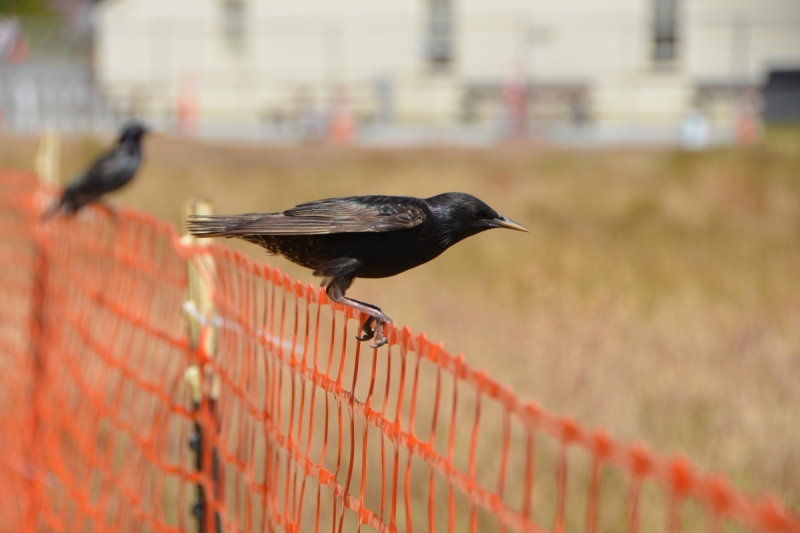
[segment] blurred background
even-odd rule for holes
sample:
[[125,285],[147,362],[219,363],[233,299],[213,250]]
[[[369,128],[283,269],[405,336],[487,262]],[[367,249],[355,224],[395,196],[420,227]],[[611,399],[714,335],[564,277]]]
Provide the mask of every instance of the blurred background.
[[[317,0],[0,0],[0,166],[32,168],[40,130],[63,132],[62,179],[68,179],[109,144],[123,120],[135,115],[173,134],[168,138],[145,141],[145,164],[136,181],[113,199],[180,223],[181,202],[188,197],[210,198],[219,213],[279,211],[303,201],[332,196],[379,193],[428,196],[453,189],[473,193],[507,216],[531,228],[531,235],[491,231],[463,242],[430,264],[386,280],[358,280],[348,295],[380,305],[397,323],[428,334],[529,399],[628,441],[642,440],[661,453],[686,453],[703,469],[723,472],[748,491],[773,491],[800,510],[800,216],[800,4],[795,0],[561,0],[347,0],[334,3]],[[310,273],[255,247],[230,242],[252,256],[268,260],[302,281],[315,282]]]
[[481,144],[528,136],[556,143],[677,143],[700,146],[748,139],[758,134],[760,121],[781,122],[800,119],[800,5],[794,0],[634,0],[597,3],[585,0],[552,3],[542,0],[349,0],[334,4],[320,0],[3,0],[0,4],[0,106],[4,131],[31,132],[47,124],[69,132],[107,132],[124,116],[136,115],[186,136],[225,139],[236,138],[284,143],[328,137],[365,144],[399,145],[438,142]]

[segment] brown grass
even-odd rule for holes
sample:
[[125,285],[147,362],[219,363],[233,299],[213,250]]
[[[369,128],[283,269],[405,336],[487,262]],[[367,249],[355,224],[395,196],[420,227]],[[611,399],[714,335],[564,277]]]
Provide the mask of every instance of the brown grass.
[[[751,148],[726,148],[699,154],[656,150],[605,151],[525,149],[336,150],[325,148],[278,149],[156,140],[147,142],[147,162],[139,179],[115,200],[179,222],[181,201],[189,196],[212,198],[219,213],[283,210],[302,201],[331,196],[378,193],[426,196],[453,189],[473,193],[504,214],[530,227],[531,235],[497,230],[469,239],[430,264],[387,280],[358,280],[349,294],[378,304],[398,323],[442,340],[451,351],[465,353],[468,361],[553,411],[573,414],[581,424],[605,427],[622,440],[642,440],[662,453],[686,453],[703,469],[724,472],[745,490],[775,492],[796,509],[800,506],[800,146],[800,131],[772,132],[766,142]],[[0,165],[30,167],[36,145],[34,140],[0,138]],[[74,173],[104,146],[96,140],[73,140],[65,146],[64,169]],[[299,279],[311,281],[310,273],[278,258],[269,260]],[[236,244],[255,257],[267,259],[255,246]]]

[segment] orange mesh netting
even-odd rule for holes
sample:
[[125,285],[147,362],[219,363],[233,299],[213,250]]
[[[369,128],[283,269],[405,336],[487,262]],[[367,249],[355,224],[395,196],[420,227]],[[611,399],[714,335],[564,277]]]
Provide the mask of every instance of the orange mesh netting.
[[[172,225],[132,210],[89,208],[72,218],[40,222],[39,215],[54,193],[28,174],[0,170],[0,357],[5,372],[0,373],[0,480],[6,496],[0,500],[0,523],[6,531],[384,531],[650,531],[709,530],[800,531],[800,520],[774,500],[746,497],[722,478],[699,474],[686,459],[659,458],[640,445],[628,446],[522,400],[507,389],[423,337],[392,328],[389,345],[375,350],[355,340],[360,318],[348,308],[330,304],[318,287],[302,284],[221,245],[204,246],[180,241]],[[197,267],[216,312],[206,316],[197,302],[187,300],[189,263]],[[199,342],[190,341],[189,323],[199,330]]]

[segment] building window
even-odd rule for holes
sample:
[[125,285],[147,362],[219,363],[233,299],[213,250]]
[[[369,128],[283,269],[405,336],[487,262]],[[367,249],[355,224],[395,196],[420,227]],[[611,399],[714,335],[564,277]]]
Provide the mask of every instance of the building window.
[[231,51],[239,53],[243,51],[245,45],[246,33],[246,0],[222,0],[223,16],[223,35],[228,47]]
[[428,4],[426,60],[437,70],[445,70],[452,61],[453,57],[453,17],[452,0],[425,0]]
[[652,58],[654,62],[659,63],[671,62],[677,58],[678,34],[678,0],[654,0],[653,34],[653,39]]

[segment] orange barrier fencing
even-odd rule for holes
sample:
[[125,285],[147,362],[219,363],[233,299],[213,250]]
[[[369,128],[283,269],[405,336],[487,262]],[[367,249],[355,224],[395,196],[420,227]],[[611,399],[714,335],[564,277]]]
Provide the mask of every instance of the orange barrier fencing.
[[[746,496],[723,478],[701,474],[684,458],[661,458],[640,445],[627,445],[519,399],[514,393],[429,340],[406,329],[390,329],[388,345],[376,350],[356,341],[361,316],[328,301],[319,288],[293,281],[277,270],[216,243],[204,246],[181,240],[170,224],[128,209],[88,208],[75,217],[41,222],[38,217],[54,193],[29,174],[0,170],[0,362],[0,450],[0,522],[3,531],[147,531],[151,532],[352,531],[591,531],[800,531],[800,519],[774,499]],[[213,313],[187,297],[191,264],[207,289]]]

